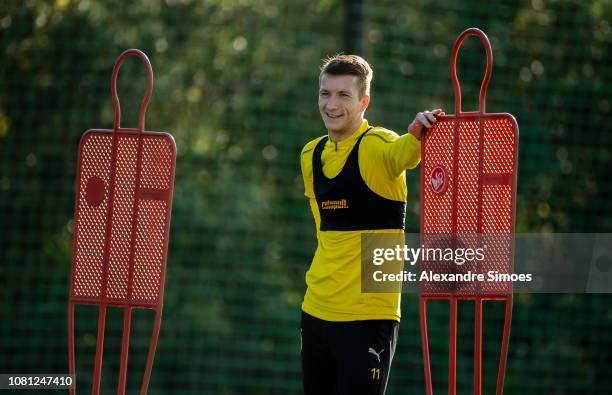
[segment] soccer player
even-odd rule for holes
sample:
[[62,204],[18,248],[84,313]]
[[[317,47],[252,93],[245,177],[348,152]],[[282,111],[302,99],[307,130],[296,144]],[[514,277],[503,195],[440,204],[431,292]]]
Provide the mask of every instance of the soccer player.
[[324,61],[319,76],[319,110],[328,134],[306,143],[301,153],[301,166],[305,189],[315,221],[318,245],[306,278],[307,288],[302,305],[302,348],[301,352],[304,395],[381,395],[385,393],[390,368],[396,344],[400,317],[400,293],[362,293],[360,275],[361,233],[403,233],[406,208],[407,190],[404,170],[415,168],[420,161],[420,139],[436,120],[436,116],[445,114],[440,110],[419,112],[408,128],[408,133],[401,136],[382,127],[370,126],[364,115],[370,101],[371,66],[362,58],[355,55],[337,55]]

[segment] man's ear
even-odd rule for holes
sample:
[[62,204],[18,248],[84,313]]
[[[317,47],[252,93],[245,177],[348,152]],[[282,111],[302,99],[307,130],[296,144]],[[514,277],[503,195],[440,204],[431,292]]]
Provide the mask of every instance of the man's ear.
[[369,104],[370,100],[370,96],[368,95],[364,95],[364,96],[361,100],[361,112],[364,112],[367,108]]

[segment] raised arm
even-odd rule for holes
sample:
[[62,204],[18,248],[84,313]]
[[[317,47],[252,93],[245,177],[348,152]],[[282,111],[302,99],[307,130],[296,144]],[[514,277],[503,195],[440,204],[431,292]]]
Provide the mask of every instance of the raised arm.
[[389,135],[385,136],[384,143],[380,141],[374,143],[372,148],[378,151],[378,156],[384,165],[387,175],[391,178],[399,177],[406,169],[412,169],[417,166],[421,158],[421,147],[420,143],[421,137],[425,135],[426,131],[436,122],[436,116],[445,114],[440,108],[431,112],[427,111],[419,112],[411,123],[408,128],[408,132],[400,137]]

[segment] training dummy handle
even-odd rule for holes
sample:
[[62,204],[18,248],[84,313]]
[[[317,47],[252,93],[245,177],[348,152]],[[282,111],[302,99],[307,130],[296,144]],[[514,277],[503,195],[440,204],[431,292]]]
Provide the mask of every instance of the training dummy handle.
[[137,49],[128,49],[119,56],[116,61],[113,69],[111,83],[111,92],[115,114],[114,119],[114,132],[121,128],[121,108],[119,98],[117,92],[117,79],[120,67],[127,58],[132,56],[141,60],[145,67],[147,78],[147,85],[145,93],[139,109],[138,125],[138,129],[141,134],[144,131],[146,110],[152,94],[153,84],[153,73],[151,64],[145,53]]
[[481,85],[479,99],[479,107],[478,111],[482,116],[486,111],[486,93],[489,81],[491,77],[493,59],[491,45],[487,35],[481,30],[477,28],[469,28],[462,33],[455,42],[452,53],[450,63],[450,70],[455,96],[455,115],[459,115],[462,113],[461,108],[461,90],[457,75],[456,63],[459,49],[467,37],[472,36],[478,37],[484,46],[486,54],[486,71]]

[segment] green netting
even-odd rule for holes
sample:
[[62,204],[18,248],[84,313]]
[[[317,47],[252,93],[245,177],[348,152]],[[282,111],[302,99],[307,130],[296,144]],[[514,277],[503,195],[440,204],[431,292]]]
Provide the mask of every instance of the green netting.
[[[302,188],[298,155],[305,141],[325,133],[315,105],[319,59],[347,48],[360,48],[375,70],[372,101],[367,117],[371,121],[402,133],[417,111],[440,106],[451,112],[454,104],[447,63],[454,40],[466,27],[479,26],[491,39],[495,59],[488,97],[488,111],[514,113],[521,128],[517,228],[520,232],[608,232],[612,231],[610,173],[610,69],[612,4],[608,1],[365,1],[360,12],[348,12],[349,2],[236,0],[232,1],[56,1],[3,1],[0,5],[0,192],[0,373],[67,372],[67,304],[72,235],[76,150],[79,138],[87,128],[111,128],[113,116],[109,82],[114,59],[126,48],[137,47],[148,53],[155,71],[155,88],[147,119],[148,128],[173,132],[179,148],[163,321],[150,388],[150,393],[211,394],[301,394],[299,308],[305,287],[304,276],[315,248],[314,226]],[[608,394],[612,385],[612,300],[609,295],[522,295],[516,297],[505,391],[510,394]],[[417,300],[408,294],[403,301],[403,318],[388,394],[420,393],[424,387]],[[79,389],[90,390],[97,319],[96,308],[78,306],[76,347]],[[448,305],[432,302],[429,314],[434,390],[446,391]],[[458,60],[466,110],[475,109],[485,59],[478,40],[468,40]],[[493,392],[503,312],[500,304],[485,303],[484,394]],[[120,73],[119,88],[126,126],[136,125],[136,112],[145,84],[140,63],[128,60]],[[471,393],[473,306],[460,302],[458,392]],[[134,318],[128,390],[135,394],[141,378],[152,319],[150,312],[138,311]],[[113,308],[109,313],[102,392],[116,391],[122,314]],[[418,172],[409,172],[408,231],[418,231]]]

